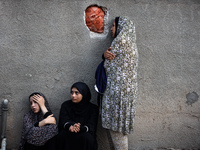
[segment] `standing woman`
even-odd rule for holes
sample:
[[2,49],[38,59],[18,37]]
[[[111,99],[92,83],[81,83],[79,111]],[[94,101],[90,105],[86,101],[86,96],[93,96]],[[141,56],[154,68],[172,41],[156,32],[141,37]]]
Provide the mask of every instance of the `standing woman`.
[[98,116],[98,107],[90,102],[91,96],[90,90],[89,88],[85,83],[81,82],[77,82],[72,85],[71,90],[71,100],[65,101],[62,105],[60,110],[59,119],[59,127],[58,142],[59,150],[97,150],[96,132],[97,128]]
[[31,110],[24,115],[23,128],[19,150],[54,150],[56,149],[55,144],[55,136],[58,132],[57,126],[56,124],[56,120],[51,111],[49,107],[48,101],[42,93],[34,92],[36,93],[32,93],[29,97],[29,100],[31,108]]
[[107,129],[110,129],[110,133],[116,150],[128,150],[128,134],[132,133],[134,128],[134,119],[136,110],[137,88],[137,79],[138,57],[138,53],[137,49],[136,42],[135,26],[133,22],[126,17],[116,17],[111,29],[114,39],[112,43],[110,48],[104,52],[105,61],[104,66],[106,70],[107,78],[107,84],[106,89],[103,96],[102,105],[102,126]]

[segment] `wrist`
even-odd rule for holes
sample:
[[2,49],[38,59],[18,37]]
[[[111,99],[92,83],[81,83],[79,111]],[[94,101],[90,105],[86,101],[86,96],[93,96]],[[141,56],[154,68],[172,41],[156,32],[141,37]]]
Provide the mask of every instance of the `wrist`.
[[52,115],[52,112],[47,111],[44,115],[43,117],[44,117],[45,120],[49,115]]
[[44,114],[49,111],[47,109],[45,106],[42,106],[40,107],[43,113]]
[[46,119],[43,119],[43,120],[39,122],[38,126],[41,127],[45,125],[46,125]]

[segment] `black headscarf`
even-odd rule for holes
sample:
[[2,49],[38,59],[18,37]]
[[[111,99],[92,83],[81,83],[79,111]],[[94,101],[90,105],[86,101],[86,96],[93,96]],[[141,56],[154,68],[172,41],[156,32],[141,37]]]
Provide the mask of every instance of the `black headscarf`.
[[88,103],[90,101],[91,97],[91,93],[89,88],[85,83],[81,82],[77,82],[73,84],[71,88],[72,91],[72,88],[76,88],[81,94],[83,97],[81,101],[81,102],[78,103]]
[[76,88],[81,94],[83,96],[81,101],[78,103],[73,103],[72,101],[72,107],[73,107],[72,109],[74,110],[75,114],[79,115],[83,115],[87,112],[89,105],[88,105],[90,101],[91,97],[91,93],[89,88],[85,83],[81,82],[77,82],[73,84],[71,88],[72,91],[72,88]]

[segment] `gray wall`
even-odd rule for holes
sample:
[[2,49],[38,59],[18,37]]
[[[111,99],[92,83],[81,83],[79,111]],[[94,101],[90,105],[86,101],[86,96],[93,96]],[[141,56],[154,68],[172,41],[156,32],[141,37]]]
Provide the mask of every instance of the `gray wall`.
[[[200,103],[198,99],[200,92],[200,75],[199,71],[200,61],[200,0],[194,0],[116,0],[6,0],[0,0],[0,99],[2,102],[5,97],[9,100],[9,108],[7,126],[7,144],[8,149],[17,149],[21,135],[23,115],[29,110],[28,101],[28,95],[35,91],[42,91],[47,97],[54,113],[58,116],[61,103],[70,98],[69,89],[72,84],[77,81],[84,81],[89,85],[92,92],[93,102],[96,103],[96,93],[93,87],[95,82],[94,76],[97,65],[100,63],[102,54],[109,46],[112,39],[110,33],[110,28],[108,35],[103,37],[96,37],[91,35],[84,22],[84,9],[91,4],[97,4],[108,8],[108,29],[115,16],[128,16],[136,23],[137,42],[139,53],[139,69],[138,73],[139,91],[135,124],[135,130],[134,134],[129,136],[129,149],[148,149],[181,148],[187,149],[192,148],[200,148]],[[102,137],[106,136],[105,130],[99,125],[98,138],[100,145],[100,149],[109,149],[108,142]]]

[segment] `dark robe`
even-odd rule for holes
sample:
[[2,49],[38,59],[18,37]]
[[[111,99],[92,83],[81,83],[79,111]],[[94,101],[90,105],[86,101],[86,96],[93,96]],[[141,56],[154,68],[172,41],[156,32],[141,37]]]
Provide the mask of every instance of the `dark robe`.
[[[96,150],[97,148],[96,134],[98,118],[98,107],[95,105],[89,102],[85,104],[80,103],[76,104],[70,100],[64,102],[61,107],[59,118],[59,133],[58,137],[59,145],[58,143],[59,150]],[[79,123],[77,122],[81,123],[80,132],[76,133],[72,132],[69,131],[69,127],[75,123]]]

